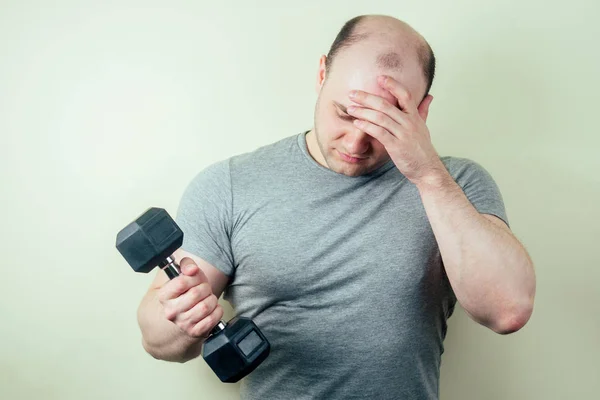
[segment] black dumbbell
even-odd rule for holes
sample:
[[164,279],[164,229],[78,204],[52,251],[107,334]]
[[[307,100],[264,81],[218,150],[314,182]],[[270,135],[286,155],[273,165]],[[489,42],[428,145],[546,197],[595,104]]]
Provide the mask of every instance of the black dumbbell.
[[[160,208],[150,208],[133,222],[128,225],[117,234],[116,247],[135,272],[147,273],[157,266],[164,270],[171,280],[180,275],[180,269],[172,254],[183,244],[183,233],[179,227],[165,210]],[[270,354],[270,343],[250,318],[235,317],[226,324],[222,320],[212,330],[209,337],[205,340],[202,350],[202,356],[221,381],[231,383],[238,381],[250,373]]]

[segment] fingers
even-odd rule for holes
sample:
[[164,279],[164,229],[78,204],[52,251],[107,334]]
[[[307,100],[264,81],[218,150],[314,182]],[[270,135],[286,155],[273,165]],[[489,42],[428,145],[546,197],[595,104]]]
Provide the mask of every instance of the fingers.
[[386,114],[372,109],[361,107],[351,106],[347,108],[347,113],[352,116],[360,120],[367,121],[384,128],[389,132],[393,134],[399,129],[398,122],[394,120]]
[[176,298],[189,290],[189,289],[202,283],[208,282],[207,278],[200,268],[195,264],[193,260],[184,258],[180,266],[181,268],[182,274],[163,285],[158,294],[160,303],[164,303],[169,300]]
[[349,98],[358,105],[378,111],[389,116],[393,120],[400,124],[402,124],[405,120],[405,114],[396,106],[390,103],[388,100],[376,95],[359,90],[355,90],[350,93]]
[[183,314],[213,294],[212,292],[210,284],[205,282],[199,285],[191,287],[187,292],[175,298],[163,302],[163,306],[165,317],[169,320],[174,322],[180,314]]
[[184,313],[180,316],[182,322],[185,322],[184,329],[188,330],[213,313],[218,304],[218,299],[213,294],[202,301],[198,303],[192,308],[188,311]]
[[191,258],[187,257],[186,257],[181,260],[180,264],[181,272],[184,274],[188,276],[192,276],[196,274],[196,273],[201,270],[199,268]]
[[215,325],[216,326],[223,315],[222,307],[218,304],[218,300],[215,295],[211,295],[206,298],[192,307],[191,309],[181,314],[177,314],[175,319],[173,321],[176,325],[190,336],[195,337],[200,337],[207,336]]
[[364,120],[357,120],[359,119],[353,121],[354,125],[358,127],[361,130],[380,142],[388,151],[394,147],[394,141],[398,139],[384,128],[380,126]]
[[174,323],[191,337],[206,337],[223,316],[223,309],[218,303],[218,299],[212,292],[212,288],[206,276],[192,259],[187,257],[182,259],[180,263],[181,275],[167,282],[159,289],[158,298],[163,307],[165,318]]
[[412,96],[408,89],[402,85],[396,80],[389,76],[378,76],[378,82],[381,87],[389,91],[398,101],[399,108],[405,112],[410,113],[414,113],[416,110],[416,106]]
[[223,317],[224,312],[221,305],[217,305],[211,314],[197,323],[188,331],[188,335],[195,337],[207,337],[211,331],[218,323]]

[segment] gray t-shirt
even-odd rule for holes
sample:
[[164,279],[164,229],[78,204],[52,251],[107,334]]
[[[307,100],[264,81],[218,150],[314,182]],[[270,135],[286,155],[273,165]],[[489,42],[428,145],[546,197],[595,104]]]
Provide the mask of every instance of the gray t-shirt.
[[[241,399],[287,399],[379,399],[433,400],[439,398],[439,373],[447,320],[453,312],[456,299],[445,273],[437,244],[416,187],[401,174],[391,160],[370,174],[358,177],[345,176],[321,166],[308,154],[304,132],[208,166],[193,179],[182,198],[176,218],[185,235],[183,248],[205,260],[232,278],[223,295],[239,316],[251,317],[272,344],[270,356],[241,383]],[[493,179],[479,164],[464,158],[441,157],[447,168],[479,212],[496,215],[507,222],[502,196]]]

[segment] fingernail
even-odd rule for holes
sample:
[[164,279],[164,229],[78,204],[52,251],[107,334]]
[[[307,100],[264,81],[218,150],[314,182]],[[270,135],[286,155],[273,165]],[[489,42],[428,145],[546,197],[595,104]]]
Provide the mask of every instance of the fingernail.
[[350,113],[354,113],[352,112],[356,111],[356,107],[354,106],[350,106],[348,107],[347,108],[347,112]]
[[350,92],[349,97],[352,98],[356,97],[357,95],[357,91],[354,90]]

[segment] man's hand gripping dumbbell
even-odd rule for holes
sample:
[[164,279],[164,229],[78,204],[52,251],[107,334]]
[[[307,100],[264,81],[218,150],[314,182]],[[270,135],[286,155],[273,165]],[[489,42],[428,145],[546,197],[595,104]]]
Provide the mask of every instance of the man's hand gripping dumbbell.
[[223,312],[206,276],[193,260],[185,257],[182,261],[181,270],[173,256],[174,252],[182,246],[184,234],[164,209],[151,208],[118,233],[116,247],[135,272],[149,273],[156,266],[160,267],[171,280],[161,287],[158,293],[158,298],[163,307],[165,318],[175,324],[191,338],[205,338],[202,348],[202,356],[222,382],[236,382],[254,370],[270,353],[270,344],[251,319],[237,316],[226,324],[220,321]]

